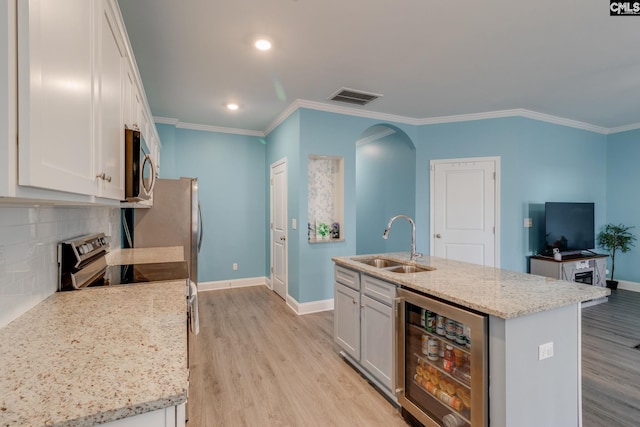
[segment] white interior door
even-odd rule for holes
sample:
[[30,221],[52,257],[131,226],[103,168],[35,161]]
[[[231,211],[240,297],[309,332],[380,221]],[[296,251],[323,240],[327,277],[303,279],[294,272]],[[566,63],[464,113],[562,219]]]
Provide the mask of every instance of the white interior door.
[[485,158],[438,160],[431,161],[431,255],[451,259],[489,266],[499,267],[499,167],[500,157]]
[[286,158],[271,165],[270,179],[271,207],[271,219],[270,223],[271,233],[271,281],[273,289],[279,296],[286,300],[287,292],[287,235],[286,235],[288,219],[287,218],[287,171]]

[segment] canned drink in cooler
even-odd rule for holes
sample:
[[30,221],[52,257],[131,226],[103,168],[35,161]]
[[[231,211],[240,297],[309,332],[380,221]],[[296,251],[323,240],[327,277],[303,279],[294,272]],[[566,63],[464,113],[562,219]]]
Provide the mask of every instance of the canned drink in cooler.
[[435,332],[436,324],[436,314],[430,311],[427,311],[425,322],[425,329],[429,332]]
[[438,340],[434,338],[430,338],[428,341],[427,346],[428,351],[427,354],[428,359],[432,361],[437,361],[439,358],[439,350],[440,346],[439,344],[439,340]]
[[471,329],[470,327],[465,325],[464,330],[464,334],[466,343],[466,347],[470,348],[471,346]]
[[447,339],[454,340],[456,339],[456,326],[457,322],[455,320],[451,319],[447,319],[445,325],[445,335]]
[[439,335],[444,336],[445,334],[445,320],[444,316],[438,314],[437,316],[436,314],[436,333]]
[[460,322],[456,322],[456,337],[455,339],[457,344],[464,345],[466,344],[466,337],[464,331],[465,324],[464,326],[464,324]]

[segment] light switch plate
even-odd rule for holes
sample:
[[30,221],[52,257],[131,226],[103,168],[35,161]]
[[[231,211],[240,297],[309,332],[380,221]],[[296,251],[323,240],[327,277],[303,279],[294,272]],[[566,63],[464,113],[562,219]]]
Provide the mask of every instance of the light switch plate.
[[524,227],[527,228],[531,228],[532,226],[532,218],[524,218]]
[[292,230],[296,230],[297,228],[297,222],[296,218],[293,218],[291,222],[291,226]]
[[538,354],[539,361],[540,360],[542,360],[553,357],[553,353],[554,351],[553,346],[553,342],[543,344],[539,345]]

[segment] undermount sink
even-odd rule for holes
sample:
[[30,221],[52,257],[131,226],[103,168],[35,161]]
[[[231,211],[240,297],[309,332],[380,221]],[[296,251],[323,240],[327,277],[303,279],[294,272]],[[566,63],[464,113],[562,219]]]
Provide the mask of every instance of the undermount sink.
[[402,266],[402,263],[382,258],[368,258],[364,259],[358,260],[357,261],[374,267],[381,268],[386,268],[398,266]]
[[415,273],[426,272],[435,270],[434,268],[425,266],[420,266],[382,258],[374,257],[376,258],[370,258],[356,259],[355,261],[378,268],[386,270],[390,272],[407,274],[408,273]]
[[388,269],[388,271],[396,273],[418,273],[422,272],[433,271],[434,269],[435,268],[421,266],[411,265],[404,265],[404,264],[397,267],[392,268]]

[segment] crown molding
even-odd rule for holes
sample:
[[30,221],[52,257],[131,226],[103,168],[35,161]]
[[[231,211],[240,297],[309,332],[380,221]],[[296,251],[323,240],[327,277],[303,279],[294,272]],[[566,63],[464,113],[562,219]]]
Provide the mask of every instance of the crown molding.
[[608,129],[603,127],[597,126],[582,122],[550,115],[520,108],[520,109],[501,110],[488,112],[456,115],[422,119],[419,124],[424,125],[437,124],[469,121],[491,119],[513,117],[522,117],[531,119],[560,125],[589,131],[602,134],[608,134]]
[[588,131],[601,134],[608,134],[624,132],[630,130],[640,129],[640,123],[611,128],[604,127],[521,108],[468,114],[435,117],[419,119],[383,113],[372,112],[349,107],[337,106],[319,102],[296,99],[285,109],[277,117],[263,132],[230,128],[184,123],[176,119],[154,117],[156,123],[174,124],[176,127],[215,132],[229,133],[263,137],[269,134],[292,114],[301,108],[372,119],[387,122],[399,123],[418,126],[502,118],[513,117],[522,117],[530,119]]
[[242,129],[222,127],[190,123],[182,122],[178,119],[158,117],[154,117],[154,122],[157,123],[174,125],[177,128],[213,132],[251,136],[264,137],[266,133],[259,131],[255,131]]
[[356,146],[364,145],[375,141],[396,133],[396,130],[388,127],[384,127],[384,130],[360,139],[356,141]]
[[[602,134],[611,134],[611,129],[582,122],[520,108],[479,113],[465,114],[418,119],[382,113],[371,112],[348,107],[336,106],[318,102],[297,99],[291,103],[265,131],[266,136],[298,108],[304,108],[341,114],[419,126],[479,120],[513,117],[523,117],[531,119],[589,131]],[[636,127],[640,125],[631,125],[632,130]],[[619,129],[628,130],[626,126]]]
[[267,135],[271,132],[283,122],[300,107],[298,103],[299,100],[294,100],[284,111],[279,114],[276,118],[265,130],[264,134]]
[[634,123],[636,124],[632,124],[618,127],[610,128],[608,130],[610,135],[611,134],[619,133],[634,130],[640,129],[640,123]]
[[178,119],[154,116],[153,119],[155,123],[172,125],[177,126],[180,122]]

